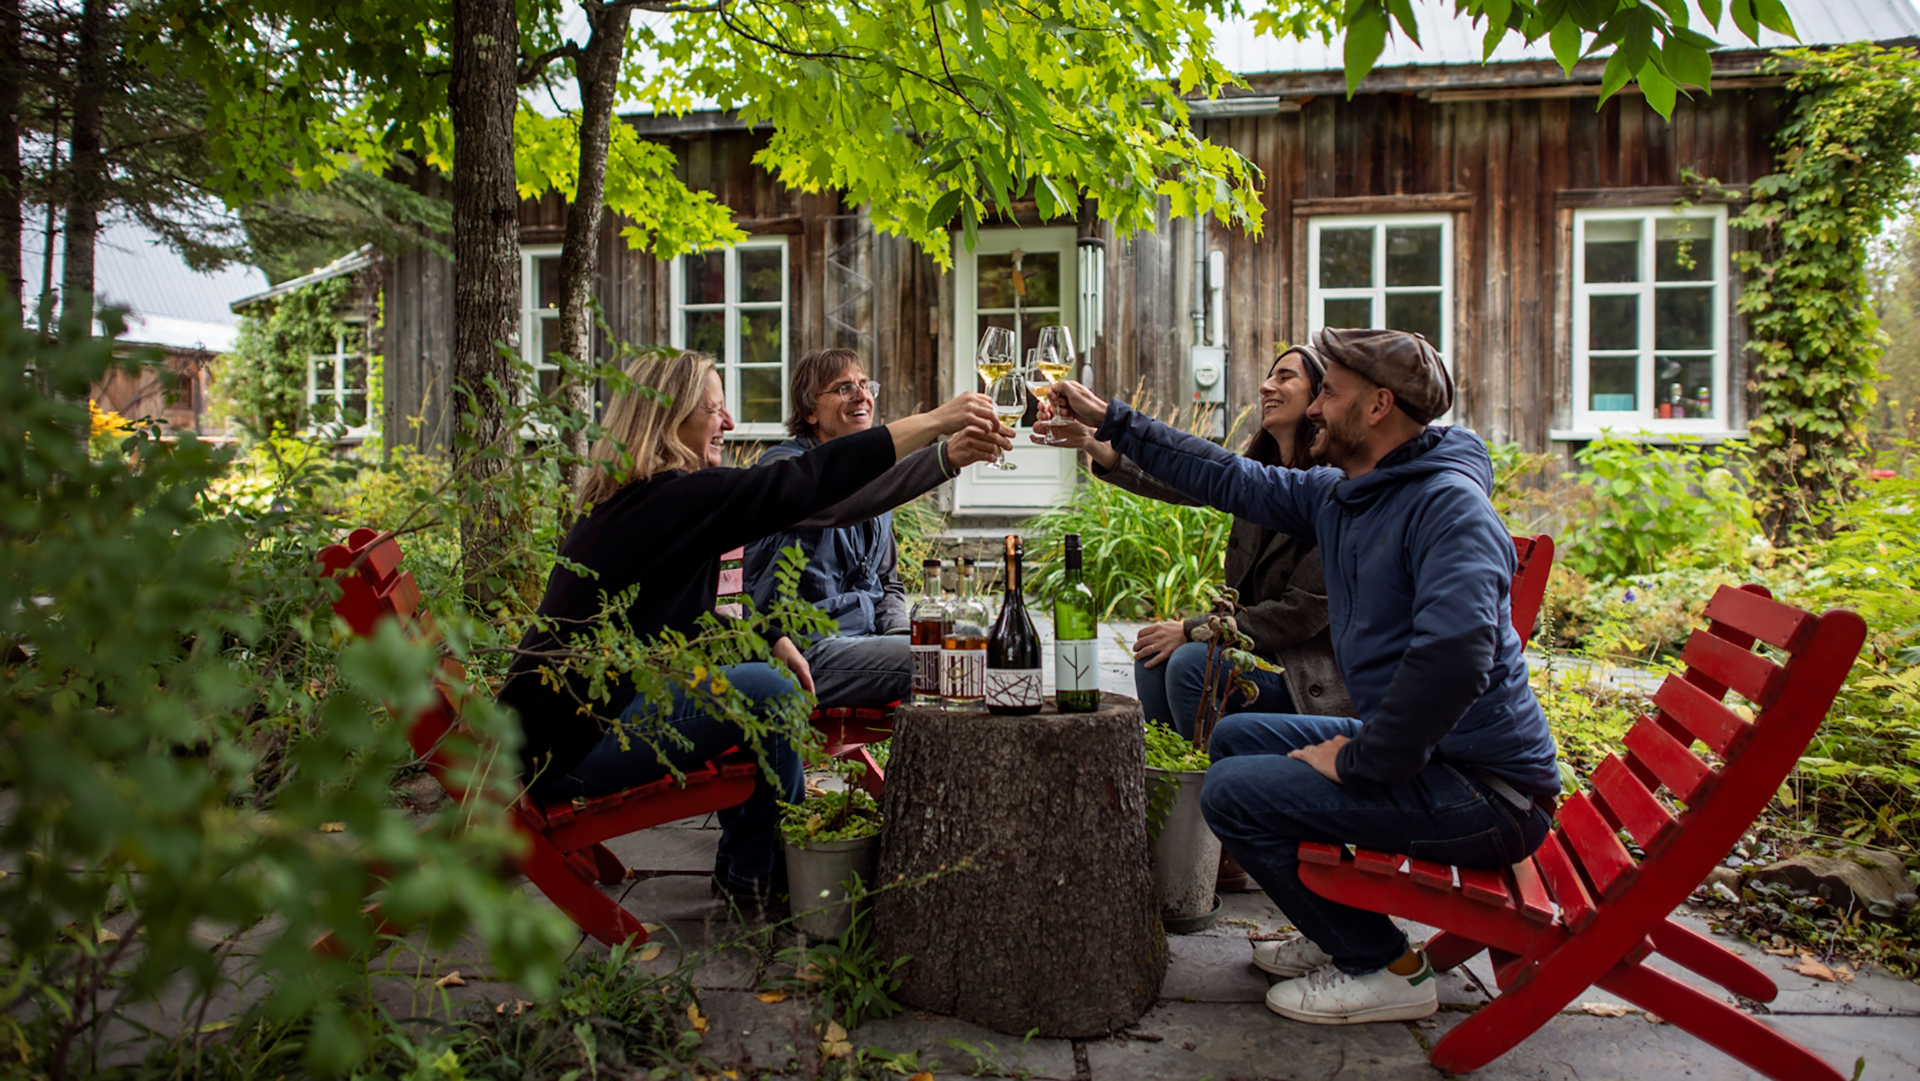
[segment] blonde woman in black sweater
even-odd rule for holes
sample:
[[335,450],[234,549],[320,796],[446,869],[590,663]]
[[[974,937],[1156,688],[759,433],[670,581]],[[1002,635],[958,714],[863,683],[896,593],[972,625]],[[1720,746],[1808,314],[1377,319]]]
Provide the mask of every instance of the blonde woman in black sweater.
[[[702,353],[638,359],[627,370],[635,389],[613,402],[579,498],[582,512],[561,548],[564,559],[593,573],[580,575],[564,563],[553,568],[539,610],[543,624],[527,634],[498,699],[518,712],[523,731],[523,775],[538,798],[589,797],[641,784],[709,760],[742,742],[741,730],[706,713],[697,700],[678,694],[666,719],[692,746],[656,748],[647,740],[621,738],[616,726],[660,720],[645,699],[623,686],[611,699],[617,718],[588,713],[584,678],[567,674],[559,688],[542,680],[538,670],[564,641],[599,617],[604,598],[639,585],[625,618],[633,633],[645,637],[669,628],[692,634],[699,616],[714,608],[721,553],[787,527],[852,495],[907,455],[944,436],[974,425],[1009,446],[1011,433],[999,426],[984,394],[964,394],[936,409],[824,445],[806,454],[747,469],[720,468],[723,434],[734,427],[714,360]],[[778,788],[762,774],[749,801],[720,815],[722,832],[714,879],[715,889],[737,896],[765,897],[785,888],[777,843],[777,801],[801,796],[802,764],[786,740],[774,738],[756,748],[780,781]],[[757,713],[771,698],[813,688],[806,663],[790,639],[781,638],[768,663],[740,664],[720,673]]]

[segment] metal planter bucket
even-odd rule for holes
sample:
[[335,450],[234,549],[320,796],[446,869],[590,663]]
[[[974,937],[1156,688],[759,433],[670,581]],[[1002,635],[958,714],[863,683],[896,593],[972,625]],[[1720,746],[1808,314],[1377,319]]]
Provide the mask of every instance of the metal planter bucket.
[[1177,795],[1153,841],[1155,897],[1170,933],[1191,933],[1211,924],[1218,907],[1215,890],[1221,847],[1202,816],[1200,798],[1206,771],[1166,771],[1147,766],[1146,777],[1150,805],[1155,788],[1167,778],[1177,785]]
[[863,882],[872,882],[880,837],[875,835],[848,840],[816,842],[800,847],[788,843],[785,849],[791,908],[794,913],[810,913],[795,920],[796,929],[814,938],[826,939],[837,938],[849,928],[852,918],[852,908],[844,903],[846,896],[845,884],[850,876],[857,873]]

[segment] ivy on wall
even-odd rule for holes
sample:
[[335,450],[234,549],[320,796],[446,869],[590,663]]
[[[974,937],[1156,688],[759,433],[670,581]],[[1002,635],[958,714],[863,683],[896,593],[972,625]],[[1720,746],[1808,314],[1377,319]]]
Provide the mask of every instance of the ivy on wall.
[[241,317],[235,349],[222,357],[217,389],[231,418],[255,439],[292,435],[305,424],[309,359],[315,353],[329,353],[346,326],[339,314],[352,290],[354,276],[344,275],[307,285],[260,305],[265,311]]
[[1867,450],[1865,426],[1884,342],[1866,275],[1871,243],[1891,216],[1914,202],[1917,172],[1911,156],[1920,151],[1920,52],[1863,44],[1824,50],[1798,49],[1781,52],[1773,63],[1792,70],[1787,86],[1787,114],[1776,135],[1779,170],[1751,184],[1752,203],[1732,224],[1750,231],[1755,247],[1734,256],[1749,278],[1737,308],[1751,318],[1753,362],[1749,388],[1760,400],[1749,426],[1759,515],[1776,544],[1799,534],[1825,532],[1823,508],[1846,497]]

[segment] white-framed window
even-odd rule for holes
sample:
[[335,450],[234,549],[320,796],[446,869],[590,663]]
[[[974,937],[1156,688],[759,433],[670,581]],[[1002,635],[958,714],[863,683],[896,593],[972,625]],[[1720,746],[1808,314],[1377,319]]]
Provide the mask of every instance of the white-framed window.
[[707,352],[721,363],[727,406],[742,436],[774,436],[783,434],[788,409],[789,315],[788,243],[784,237],[752,238],[726,249],[680,256],[671,265],[671,343],[675,348]]
[[523,304],[521,334],[522,357],[534,368],[541,393],[551,393],[558,385],[559,367],[550,360],[553,352],[566,352],[560,340],[561,262],[559,244],[522,247],[522,292]]
[[1573,419],[1575,429],[1595,432],[1610,429],[1686,432],[1723,432],[1728,428],[1727,219],[1725,206],[1578,209],[1573,222]]
[[362,321],[347,321],[341,332],[334,336],[330,350],[309,355],[307,388],[308,422],[313,429],[334,432],[343,438],[365,438],[375,431],[376,423],[369,406],[370,370],[366,347],[366,327]]
[[1309,331],[1330,327],[1386,328],[1421,333],[1431,342],[1450,372],[1454,297],[1452,257],[1454,220],[1452,214],[1406,214],[1370,216],[1316,216],[1309,221],[1308,282]]

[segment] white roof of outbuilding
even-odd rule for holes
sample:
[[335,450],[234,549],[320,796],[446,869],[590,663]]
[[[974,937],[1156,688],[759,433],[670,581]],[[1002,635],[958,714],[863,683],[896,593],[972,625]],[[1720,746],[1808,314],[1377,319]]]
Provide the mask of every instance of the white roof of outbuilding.
[[[254,267],[235,264],[218,271],[194,271],[156,235],[135,222],[109,219],[101,225],[96,247],[95,288],[100,304],[128,308],[128,327],[123,340],[178,349],[231,350],[236,339],[238,318],[227,306],[233,299],[267,288],[266,275]],[[25,307],[30,317],[38,303],[45,233],[29,228],[22,242]],[[62,272],[62,255],[57,235],[51,274],[57,283]]]
[[[1920,37],[1920,14],[1910,0],[1783,0],[1800,38],[1798,42],[1763,28],[1758,45],[1748,41],[1727,17],[1718,30],[1696,26],[1730,50],[1897,40]],[[1242,75],[1343,70],[1344,37],[1337,34],[1331,42],[1275,38],[1254,33],[1251,21],[1216,24],[1215,53],[1230,70]],[[1395,29],[1376,68],[1481,64],[1485,26],[1455,13],[1452,0],[1411,0],[1421,34],[1418,46]],[[1512,36],[1502,39],[1487,63],[1553,60],[1552,52],[1544,38],[1529,45]]]

